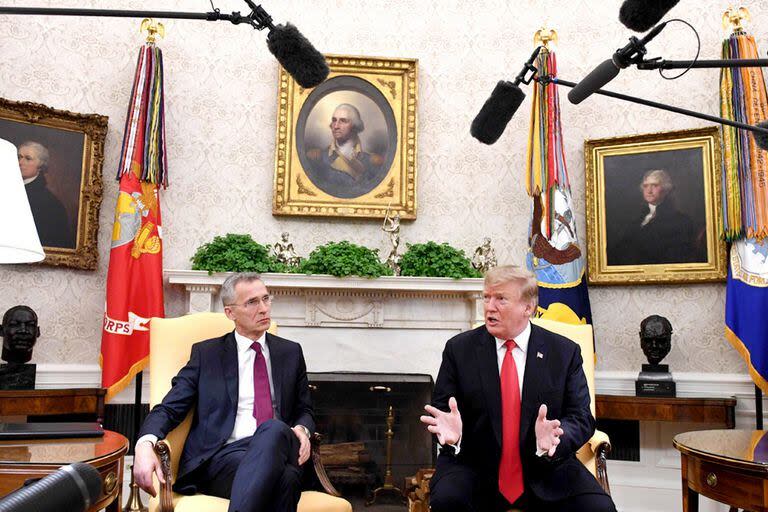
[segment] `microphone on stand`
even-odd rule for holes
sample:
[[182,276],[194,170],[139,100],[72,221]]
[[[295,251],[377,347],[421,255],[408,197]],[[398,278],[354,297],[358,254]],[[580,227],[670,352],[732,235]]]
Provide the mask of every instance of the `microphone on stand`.
[[[525,94],[518,85],[522,83],[529,84],[537,70],[533,63],[540,51],[540,45],[534,51],[516,78],[514,82],[502,81],[498,82],[491,95],[486,101],[472,123],[470,130],[471,135],[482,143],[490,145],[496,142],[502,134],[510,120],[525,98]],[[530,77],[526,78],[526,73],[531,72]]]

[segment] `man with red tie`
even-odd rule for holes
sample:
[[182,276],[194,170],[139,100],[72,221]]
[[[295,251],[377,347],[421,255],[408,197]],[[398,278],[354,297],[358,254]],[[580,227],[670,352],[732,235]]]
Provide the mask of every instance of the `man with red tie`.
[[171,389],[160,404],[155,406],[144,421],[135,450],[134,469],[135,482],[154,497],[153,473],[162,481],[159,461],[152,444],[163,438],[184,419],[190,410],[194,410],[191,428],[182,453],[174,490],[182,494],[201,493],[230,499],[229,512],[247,512],[264,511],[295,512],[301,493],[300,485],[301,467],[310,456],[310,436],[315,427],[302,348],[296,343],[267,333],[271,320],[271,296],[257,273],[243,273],[230,276],[222,285],[221,294],[225,315],[236,323],[234,331],[223,336],[194,344],[189,361],[173,380]]
[[512,508],[533,511],[570,511],[615,512],[615,506],[594,477],[576,458],[575,453],[593,434],[595,421],[590,411],[590,399],[579,346],[566,338],[531,324],[529,320],[537,308],[538,290],[535,276],[510,265],[489,269],[484,282],[484,325],[456,336],[447,342],[433,394],[432,404],[424,407],[429,414],[420,418],[442,446],[431,485],[430,504],[432,512],[506,511]]

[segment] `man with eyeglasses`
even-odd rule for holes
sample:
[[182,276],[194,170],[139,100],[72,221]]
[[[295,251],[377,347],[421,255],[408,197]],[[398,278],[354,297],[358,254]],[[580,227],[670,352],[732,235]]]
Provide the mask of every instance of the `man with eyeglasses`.
[[160,404],[155,406],[144,421],[135,450],[134,473],[136,484],[154,497],[153,473],[162,481],[160,464],[152,445],[178,425],[191,409],[195,410],[191,428],[182,453],[174,491],[184,494],[200,493],[230,499],[229,511],[296,511],[300,495],[301,468],[310,456],[310,437],[315,427],[303,354],[299,344],[268,333],[272,298],[257,273],[242,273],[229,276],[222,286],[221,294],[225,315],[236,323],[234,331],[223,336],[194,344],[189,361],[173,380],[171,389]]
[[431,482],[430,507],[431,512],[485,512],[510,510],[615,512],[615,506],[594,477],[576,458],[575,453],[593,435],[595,422],[590,410],[590,397],[579,346],[572,341],[530,323],[529,319],[537,309],[538,289],[536,278],[530,272],[511,266],[500,266],[487,271],[484,284],[484,325],[456,336],[447,342],[430,405],[425,406],[427,413],[421,420],[442,446]]

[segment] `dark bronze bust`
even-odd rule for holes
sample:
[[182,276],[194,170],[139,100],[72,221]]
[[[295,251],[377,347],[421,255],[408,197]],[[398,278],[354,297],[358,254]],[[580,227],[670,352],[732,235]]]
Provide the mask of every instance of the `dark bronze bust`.
[[642,320],[640,330],[641,347],[647,359],[649,364],[642,364],[642,369],[636,381],[636,396],[647,396],[672,397],[676,396],[676,385],[669,370],[669,365],[659,364],[670,351],[671,345],[672,326],[667,318],[657,315],[651,315]]
[[657,315],[650,315],[641,322],[640,329],[641,347],[648,361],[652,365],[658,365],[671,350],[671,336],[673,331],[671,324],[667,318]]
[[30,307],[23,305],[17,305],[7,310],[4,315],[0,327],[0,335],[3,339],[2,360],[6,361],[11,364],[21,364],[29,362],[32,356],[33,347],[40,334],[37,315]]

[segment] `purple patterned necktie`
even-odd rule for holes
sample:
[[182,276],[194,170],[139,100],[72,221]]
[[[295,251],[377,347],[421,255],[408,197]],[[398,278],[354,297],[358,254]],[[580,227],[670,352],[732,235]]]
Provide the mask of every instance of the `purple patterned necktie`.
[[265,358],[263,355],[261,345],[257,342],[253,342],[251,347],[255,352],[255,356],[253,370],[254,392],[253,415],[259,425],[268,420],[273,418],[273,412],[269,381]]

